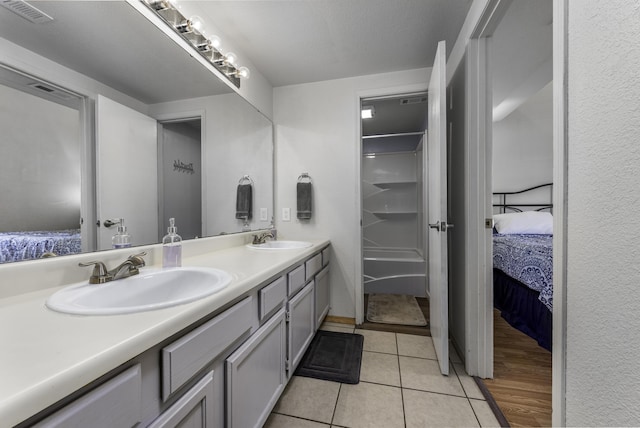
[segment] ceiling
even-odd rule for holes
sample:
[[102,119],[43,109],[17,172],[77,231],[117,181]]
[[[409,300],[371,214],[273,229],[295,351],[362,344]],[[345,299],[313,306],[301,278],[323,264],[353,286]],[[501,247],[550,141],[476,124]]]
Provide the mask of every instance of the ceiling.
[[452,48],[471,4],[471,0],[295,0],[199,1],[179,0],[186,10],[194,10],[205,22],[211,22],[238,50],[245,54],[273,87],[427,67],[432,65],[438,40],[446,40],[448,52]]

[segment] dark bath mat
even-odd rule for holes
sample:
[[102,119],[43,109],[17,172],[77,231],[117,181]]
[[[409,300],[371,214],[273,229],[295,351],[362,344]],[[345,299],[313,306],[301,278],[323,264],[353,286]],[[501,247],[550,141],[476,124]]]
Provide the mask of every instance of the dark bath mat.
[[360,372],[364,337],[362,335],[318,330],[308,349],[302,359],[295,373],[296,375],[350,384],[355,384],[359,383]]

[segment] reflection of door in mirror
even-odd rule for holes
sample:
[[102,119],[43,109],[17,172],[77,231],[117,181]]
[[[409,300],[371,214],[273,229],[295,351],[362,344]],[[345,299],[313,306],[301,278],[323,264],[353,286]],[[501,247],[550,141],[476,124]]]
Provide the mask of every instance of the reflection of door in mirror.
[[82,248],[80,229],[81,217],[81,175],[80,160],[82,155],[80,133],[80,106],[83,98],[48,83],[5,67],[0,66],[0,128],[2,132],[0,155],[4,165],[0,169],[0,263],[39,258],[47,253],[68,254],[80,252]]
[[99,94],[96,105],[96,197],[98,218],[100,222],[98,233],[98,249],[109,249],[112,245],[112,237],[116,231],[116,226],[105,227],[105,220],[123,219],[132,237],[131,242],[133,246],[157,243],[158,220],[157,127],[156,120]]
[[162,237],[166,234],[169,218],[175,218],[178,234],[184,239],[191,239],[202,236],[202,184],[201,161],[201,118],[193,118],[159,123],[159,142],[159,207],[160,215],[158,240],[162,242]]

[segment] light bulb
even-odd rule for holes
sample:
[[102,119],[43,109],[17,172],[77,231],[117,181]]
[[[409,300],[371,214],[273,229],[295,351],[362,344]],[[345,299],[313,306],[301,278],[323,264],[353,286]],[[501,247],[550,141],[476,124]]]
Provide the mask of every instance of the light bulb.
[[203,20],[198,16],[192,16],[189,20],[191,24],[191,27],[202,34],[204,25]]
[[237,57],[234,53],[230,52],[225,55],[225,62],[232,65],[237,61]]
[[242,78],[247,79],[250,77],[250,70],[246,67],[242,66],[244,67],[240,67],[237,72],[237,76]]
[[221,45],[221,40],[218,36],[214,35],[211,35],[207,36],[207,37],[210,42],[211,42],[211,47],[212,45],[215,49],[219,49]]

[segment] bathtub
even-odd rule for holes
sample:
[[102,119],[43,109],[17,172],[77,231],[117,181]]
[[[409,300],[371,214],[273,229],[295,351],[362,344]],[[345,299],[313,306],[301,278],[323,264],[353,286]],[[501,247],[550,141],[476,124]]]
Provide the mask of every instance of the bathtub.
[[404,294],[422,297],[427,297],[426,264],[424,257],[417,250],[411,249],[369,248],[364,248],[363,253],[364,292],[368,294],[374,293],[383,294]]

